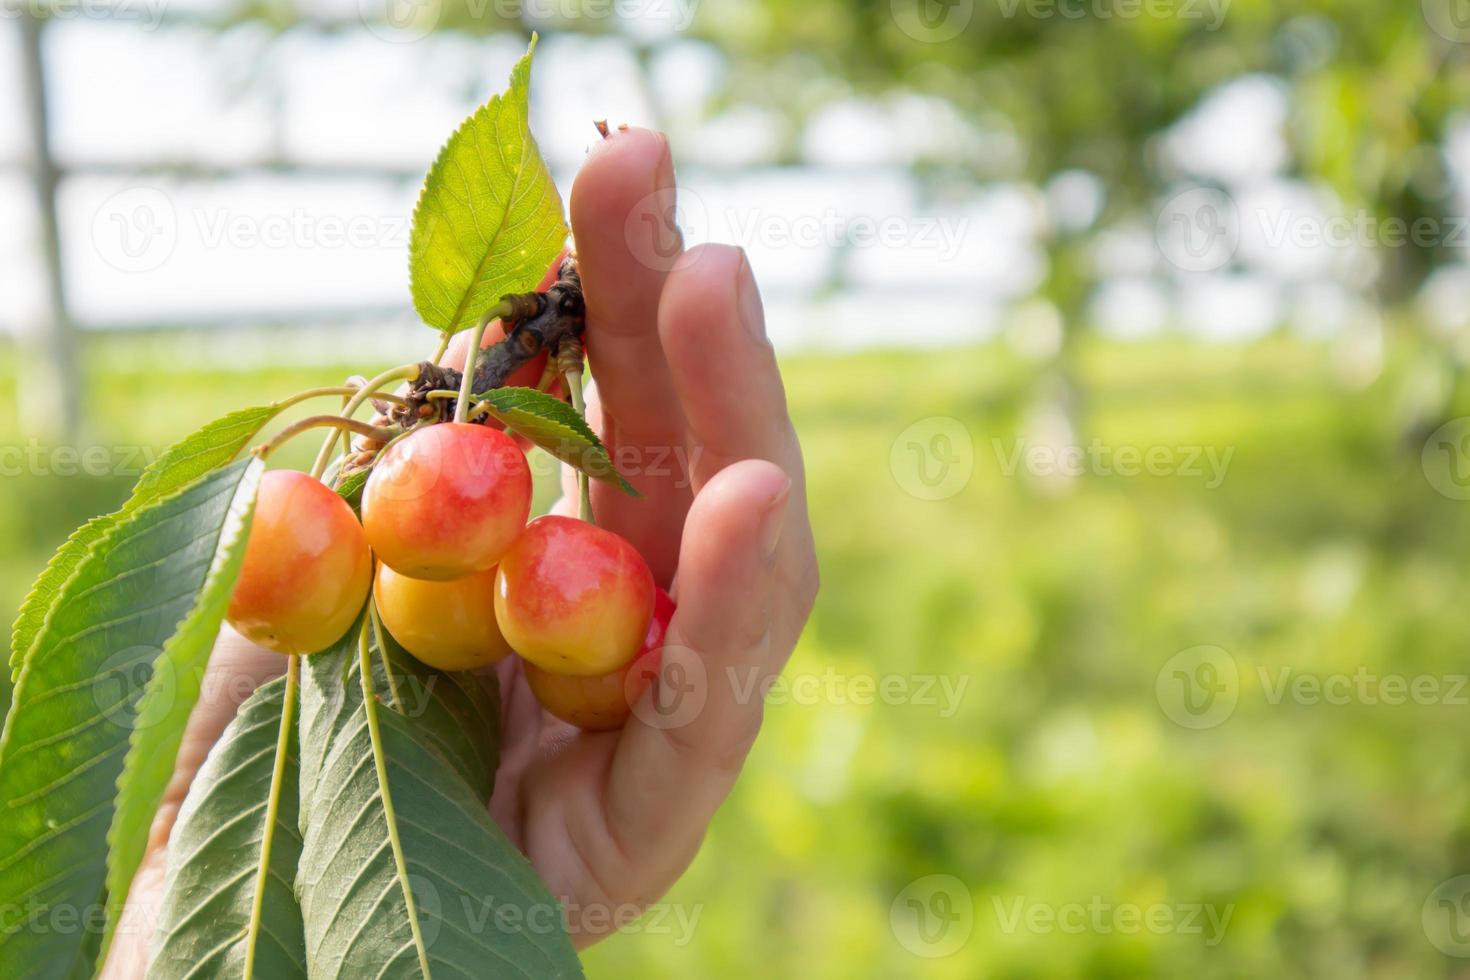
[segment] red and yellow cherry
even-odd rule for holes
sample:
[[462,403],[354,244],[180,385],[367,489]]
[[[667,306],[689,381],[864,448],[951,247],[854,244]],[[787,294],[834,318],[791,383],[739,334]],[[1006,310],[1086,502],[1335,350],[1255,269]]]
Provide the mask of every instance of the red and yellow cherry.
[[611,673],[590,677],[551,673],[529,662],[524,663],[524,672],[530,688],[542,706],[553,715],[582,729],[590,731],[605,731],[620,728],[630,715],[632,708],[659,670],[664,639],[675,608],[674,604],[664,589],[656,588],[654,613],[640,650],[627,665]]
[[420,579],[449,580],[484,571],[495,565],[520,532],[528,516],[532,498],[532,477],[523,452],[507,434],[475,423],[444,423],[424,426],[392,444],[381,454],[364,488],[361,509],[366,539],[379,559],[401,574]]
[[310,654],[328,648],[347,631],[363,608],[372,579],[372,561],[364,531],[349,505],[334,491],[302,472],[272,469],[262,477],[242,565],[227,612],[227,619],[238,632],[261,646],[287,654]]
[[543,516],[530,523],[500,561],[495,598],[497,622],[510,645],[524,659],[552,673],[592,676],[610,673],[627,664],[639,650],[653,615],[655,585],[649,567],[630,543],[613,533],[577,519],[559,516]]
[[470,670],[496,662],[512,651],[497,626],[494,613],[495,568],[444,582],[409,578],[380,563],[375,577],[374,600],[384,626],[403,647],[428,666],[448,671]]

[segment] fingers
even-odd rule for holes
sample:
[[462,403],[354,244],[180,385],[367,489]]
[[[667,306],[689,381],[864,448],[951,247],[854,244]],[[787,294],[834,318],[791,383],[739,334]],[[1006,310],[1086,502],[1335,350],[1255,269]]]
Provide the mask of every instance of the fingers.
[[664,868],[670,884],[694,852],[710,818],[729,791],[760,726],[766,678],[778,671],[785,652],[772,650],[771,607],[777,584],[775,558],[790,502],[792,482],[780,468],[768,462],[752,460],[731,465],[713,477],[693,503],[684,533],[678,587],[678,609],[670,626],[659,677],[637,705],[616,748],[607,785],[607,815],[610,832],[631,864],[650,861],[656,869],[676,855],[678,867]]
[[659,329],[675,384],[683,403],[692,445],[690,456],[695,491],[736,459],[766,459],[780,466],[793,480],[793,490],[774,570],[776,591],[772,614],[774,637],[782,658],[791,651],[809,614],[817,589],[817,570],[805,496],[804,471],[799,443],[787,412],[785,393],[774,351],[767,338],[758,288],[742,249],[711,244],[690,249],[670,273],[660,309]]
[[759,292],[743,250],[727,245],[704,245],[687,251],[669,275],[659,313],[659,332],[691,436],[701,451],[694,467],[696,489],[715,472],[737,459],[762,458],[778,463],[796,478],[801,458],[787,412],[784,389],[772,346],[766,337],[764,316]]
[[600,523],[628,538],[645,556],[659,581],[667,585],[676,564],[679,530],[691,496],[686,477],[667,459],[684,446],[683,415],[659,341],[657,326],[659,303],[669,268],[683,248],[673,217],[675,191],[672,159],[664,136],[645,129],[620,130],[594,148],[574,181],[570,203],[571,220],[587,306],[587,351],[602,399],[604,439],[645,499],[631,499],[607,484],[594,487],[593,503]]
[[[657,335],[657,312],[668,266],[648,257],[667,251],[670,264],[683,247],[672,221],[675,193],[673,166],[667,141],[661,134],[639,128],[616,132],[594,148],[576,176],[570,199],[571,223],[587,306],[589,356],[600,376],[606,405],[632,437],[661,437],[680,432],[679,409]],[[654,252],[647,252],[640,243],[652,240]]]

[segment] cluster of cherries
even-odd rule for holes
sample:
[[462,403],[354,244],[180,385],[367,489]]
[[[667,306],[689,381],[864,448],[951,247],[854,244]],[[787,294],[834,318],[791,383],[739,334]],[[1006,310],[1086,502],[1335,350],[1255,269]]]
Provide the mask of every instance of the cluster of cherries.
[[533,480],[525,455],[512,436],[486,425],[444,421],[417,427],[382,450],[362,491],[361,522],[346,501],[328,486],[299,471],[271,470],[262,477],[253,525],[227,618],[237,631],[260,645],[287,654],[309,654],[329,648],[356,622],[370,591],[383,624],[399,644],[428,666],[450,671],[480,669],[514,652],[521,657],[531,689],[549,712],[586,730],[619,728],[655,673],[673,605],[631,543],[591,522],[547,515],[528,522]]

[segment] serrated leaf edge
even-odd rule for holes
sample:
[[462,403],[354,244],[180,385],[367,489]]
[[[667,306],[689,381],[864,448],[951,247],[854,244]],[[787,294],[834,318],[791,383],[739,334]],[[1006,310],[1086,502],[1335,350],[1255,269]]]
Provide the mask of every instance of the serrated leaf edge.
[[[483,118],[519,86],[527,88],[527,100],[521,114],[526,133],[528,147],[536,147],[529,125],[529,86],[531,61],[539,40],[539,34],[533,31],[526,53],[517,60],[511,71],[507,90],[493,95],[465,119],[444,142],[436,154],[418,194],[412,214],[410,227],[409,272],[410,292],[413,292],[413,270],[416,253],[412,246],[412,229],[419,227],[429,188],[437,175],[441,174],[451,146],[460,135]],[[456,306],[447,326],[439,327],[425,321],[427,326],[445,333],[457,333],[470,327],[456,327],[465,316],[465,307],[486,265],[495,255],[493,244],[504,229],[502,225],[470,279],[470,286]],[[526,288],[532,288],[544,274],[544,269],[528,282]],[[429,217],[423,216],[426,228]],[[523,150],[522,163],[527,158]]]
[[[265,466],[261,460],[255,458],[246,465],[226,511],[210,566],[192,608],[166,641],[154,663],[167,662],[186,633],[203,626],[203,610],[217,590],[231,591],[237,579],[254,513],[256,495]],[[107,834],[107,914],[98,966],[106,956],[134,875],[141,864],[143,847],[137,848],[136,860],[129,856],[132,867],[118,871],[117,856],[127,842],[119,840],[119,816],[123,811],[128,786],[137,775],[141,763],[140,732],[145,730],[135,727],[129,735],[129,746],[113,803],[113,819]],[[196,702],[202,678],[189,671],[172,677],[173,691],[166,691],[162,673],[154,667],[137,705],[137,718],[143,718],[166,696],[177,700],[184,691],[189,692],[191,704]],[[181,726],[171,738],[171,755],[176,756],[185,731]],[[155,794],[148,811],[155,812],[167,787],[166,781]],[[207,667],[207,654],[199,668]],[[179,489],[192,486],[196,480]]]

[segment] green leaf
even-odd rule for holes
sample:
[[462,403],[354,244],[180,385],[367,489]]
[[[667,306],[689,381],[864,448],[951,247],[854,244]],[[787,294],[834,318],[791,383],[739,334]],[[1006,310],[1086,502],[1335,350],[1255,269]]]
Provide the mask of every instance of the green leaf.
[[[0,909],[23,910],[28,919],[0,933],[0,977],[62,977],[90,971],[101,935],[99,918],[105,898],[106,838],[113,814],[115,792],[135,718],[136,703],[165,644],[193,614],[201,591],[221,566],[220,549],[230,545],[225,529],[238,527],[259,463],[244,460],[116,517],[61,585],[45,616],[20,673],[0,741]],[[69,928],[51,928],[47,923],[60,920],[75,924]]]
[[503,424],[524,436],[555,457],[594,478],[615,484],[634,498],[640,495],[617,470],[604,445],[575,409],[556,397],[532,388],[509,387],[495,389],[474,398],[487,404],[491,415]]
[[[311,976],[324,978],[389,977],[581,977],[580,963],[561,927],[561,910],[525,859],[487,814],[499,724],[492,677],[434,672],[412,660],[390,641],[386,653],[392,670],[383,670],[382,651],[372,650],[375,698],[364,703],[358,664],[344,648],[308,658],[303,676],[302,761],[303,849],[297,877]],[[376,718],[377,738],[370,724],[369,712]]]
[[118,512],[97,518],[82,526],[65,542],[39,577],[22,606],[12,632],[11,657],[12,679],[16,677],[59,593],[82,559],[122,516],[232,460],[279,410],[276,406],[260,406],[237,411],[209,423],[168,449],[144,470],[130,498]]
[[[244,703],[194,779],[171,836],[163,902],[147,977],[153,980],[242,976],[247,945],[255,945],[254,975],[265,980],[304,980],[307,976],[302,917],[293,887],[300,851],[296,725],[291,724],[275,819],[271,822],[269,804],[287,680],[279,678],[261,687]],[[254,913],[261,852],[269,838],[268,871],[258,919]]]
[[341,481],[337,487],[337,492],[352,508],[354,512],[360,514],[362,493],[371,470],[363,469],[351,474]]
[[164,646],[161,656],[156,660],[138,705],[122,775],[118,780],[113,821],[108,836],[108,917],[102,945],[104,954],[121,913],[132,879],[143,859],[153,817],[166,791],[189,717],[198,700],[206,668],[242,564],[264,462],[248,461],[225,524],[219,533],[213,565],[188,616]]
[[462,124],[441,150],[427,176],[414,213],[410,241],[410,285],[415,308],[425,324],[449,333],[469,328],[505,294],[533,291],[564,246],[567,232],[558,191],[533,139],[529,124],[529,76],[535,37],[512,71],[508,91],[493,97]]

